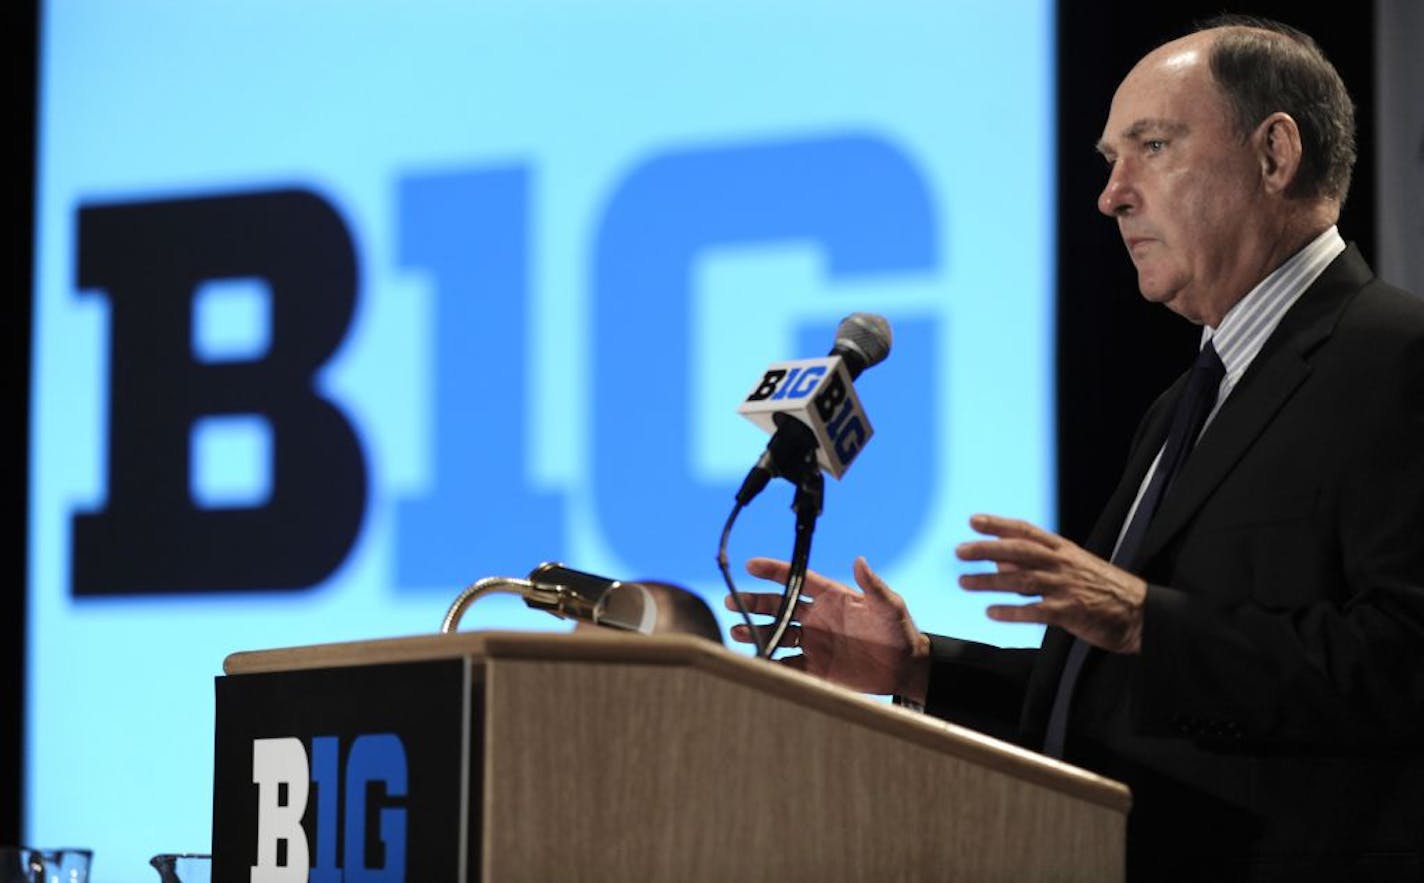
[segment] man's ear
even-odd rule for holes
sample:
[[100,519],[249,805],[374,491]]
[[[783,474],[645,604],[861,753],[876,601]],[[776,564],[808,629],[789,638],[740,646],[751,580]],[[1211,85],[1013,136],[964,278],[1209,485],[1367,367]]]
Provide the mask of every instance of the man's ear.
[[1302,156],[1302,145],[1298,126],[1291,116],[1283,112],[1275,112],[1260,123],[1251,138],[1267,193],[1285,193],[1294,181],[1299,170]]

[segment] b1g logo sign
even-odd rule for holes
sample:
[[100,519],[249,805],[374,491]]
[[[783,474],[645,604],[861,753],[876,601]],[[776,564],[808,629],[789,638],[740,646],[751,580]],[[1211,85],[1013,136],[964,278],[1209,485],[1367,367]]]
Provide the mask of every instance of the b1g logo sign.
[[[292,737],[254,739],[252,743],[252,781],[257,787],[256,863],[251,868],[251,883],[399,883],[406,881],[408,775],[405,750],[399,737],[391,733],[357,735],[346,752],[343,775],[340,739],[334,736],[313,737],[309,756],[302,740]],[[309,830],[302,825],[304,816],[309,819]]]
[[839,356],[778,363],[770,366],[737,410],[768,433],[775,433],[777,416],[793,418],[810,427],[818,443],[817,458],[821,466],[838,479],[843,475],[869,439],[873,431],[850,378],[848,370]]
[[[698,264],[719,249],[792,243],[816,251],[827,289],[939,271],[941,234],[927,180],[896,143],[866,133],[747,144],[695,146],[650,155],[614,181],[593,214],[587,279],[589,426],[559,428],[586,442],[586,472],[574,483],[591,505],[530,474],[537,170],[522,163],[396,175],[392,238],[381,250],[363,239],[333,200],[306,188],[87,203],[76,214],[75,288],[108,305],[107,485],[101,501],[73,511],[71,590],[75,596],[303,590],[320,584],[348,560],[364,524],[389,529],[397,589],[451,588],[469,581],[473,537],[481,569],[524,570],[530,562],[566,557],[571,520],[589,512],[608,551],[636,573],[680,573],[703,556],[733,495],[737,476],[710,480],[693,466],[691,434]],[[391,500],[389,489],[372,488],[371,477],[407,471],[408,464],[369,462],[382,409],[320,384],[320,374],[348,342],[372,275],[400,272],[429,288],[429,339],[395,342],[429,354],[431,388],[403,390],[406,399],[429,393],[423,485]],[[875,403],[887,432],[875,455],[886,464],[936,464],[935,320],[895,318],[899,347],[890,369],[916,379],[916,394]],[[817,542],[855,549],[886,566],[908,547],[929,511],[933,481],[898,482],[891,467],[845,491],[847,511],[874,507],[874,523],[825,523]],[[825,451],[837,475],[861,449],[870,430],[860,409],[829,386],[817,398],[830,434]],[[208,452],[239,444],[254,465],[247,484],[211,486],[204,464],[221,461]],[[821,351],[832,322],[796,322],[794,351]],[[255,317],[245,338],[225,338],[224,303]],[[366,517],[374,495],[384,490],[389,515]],[[395,264],[363,273],[363,256],[381,255]],[[678,530],[650,530],[648,512]]]
[[413,883],[451,883],[464,879],[464,844],[471,826],[468,803],[466,728],[472,701],[467,662],[461,658],[388,664],[227,675],[216,678],[212,840],[215,883],[386,883],[409,880]]

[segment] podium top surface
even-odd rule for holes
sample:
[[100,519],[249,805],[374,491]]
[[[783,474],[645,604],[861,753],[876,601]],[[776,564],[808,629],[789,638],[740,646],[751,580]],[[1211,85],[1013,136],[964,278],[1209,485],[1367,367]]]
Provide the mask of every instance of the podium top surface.
[[474,631],[358,641],[232,653],[223,662],[226,676],[464,658],[478,665],[504,660],[537,660],[566,663],[664,665],[693,668],[864,726],[869,726],[930,749],[947,753],[1125,814],[1131,806],[1130,792],[1123,784],[971,730],[856,693],[780,665],[732,652],[709,641],[682,635],[647,636],[602,630],[576,633]]

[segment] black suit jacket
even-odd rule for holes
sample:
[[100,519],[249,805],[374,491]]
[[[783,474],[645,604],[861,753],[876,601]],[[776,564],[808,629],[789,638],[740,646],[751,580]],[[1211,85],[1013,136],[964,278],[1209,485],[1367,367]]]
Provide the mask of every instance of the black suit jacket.
[[[1149,583],[1140,656],[1092,652],[1080,678],[1070,720],[1066,760],[1121,780],[1134,790],[1127,857],[1133,879],[1424,879],[1424,301],[1378,281],[1353,246],[1336,259],[1292,307],[1206,430],[1165,497],[1143,542],[1140,573]],[[936,636],[928,709],[933,713],[1039,748],[1071,635],[1049,628],[1040,650],[1005,650]],[[1106,559],[1147,470],[1164,440],[1184,376],[1153,405],[1139,427],[1122,479],[1085,546]]]

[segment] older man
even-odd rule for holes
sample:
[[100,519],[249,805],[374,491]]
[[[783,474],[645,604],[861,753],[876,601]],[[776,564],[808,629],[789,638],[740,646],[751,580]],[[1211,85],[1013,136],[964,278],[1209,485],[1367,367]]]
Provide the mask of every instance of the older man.
[[[1275,23],[1228,21],[1164,45],[1140,60],[1119,87],[1098,147],[1110,170],[1098,209],[1117,222],[1145,297],[1204,327],[1198,364],[1154,404],[1140,425],[1122,481],[1084,547],[1026,522],[976,515],[970,526],[987,537],[958,546],[960,559],[994,563],[994,571],[961,577],[964,589],[1018,592],[1026,602],[989,606],[990,618],[1050,626],[1039,650],[1008,650],[921,633],[900,599],[861,558],[854,565],[861,592],[815,577],[784,641],[802,650],[787,663],[858,689],[900,695],[941,716],[981,728],[1127,782],[1135,794],[1129,825],[1129,875],[1141,879],[1415,879],[1424,870],[1424,302],[1381,282],[1334,228],[1354,164],[1353,108],[1337,73],[1309,37]],[[751,574],[781,581],[784,563],[754,558]],[[753,611],[772,612],[775,595],[748,595]]]

